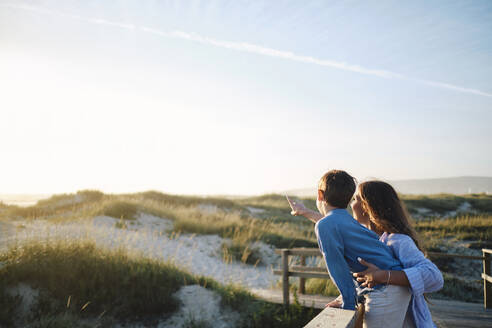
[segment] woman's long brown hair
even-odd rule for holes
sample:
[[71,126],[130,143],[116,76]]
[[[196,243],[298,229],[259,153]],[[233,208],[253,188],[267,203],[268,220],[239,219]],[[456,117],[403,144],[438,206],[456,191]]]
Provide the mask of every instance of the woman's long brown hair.
[[417,234],[411,223],[411,219],[404,205],[391,185],[382,181],[369,181],[359,184],[359,195],[362,201],[363,210],[369,214],[371,222],[376,228],[382,232],[393,233],[398,233],[408,235],[415,243],[419,250],[424,251]]

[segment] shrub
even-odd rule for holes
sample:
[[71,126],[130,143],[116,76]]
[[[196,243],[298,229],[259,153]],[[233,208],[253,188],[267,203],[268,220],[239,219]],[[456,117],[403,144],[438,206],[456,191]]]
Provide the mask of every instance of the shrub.
[[136,219],[138,212],[138,208],[136,204],[132,202],[124,201],[112,201],[107,204],[100,210],[99,214],[109,216],[115,218],[127,220],[132,220]]
[[[192,277],[169,265],[147,259],[136,259],[128,256],[123,251],[113,252],[98,249],[90,242],[71,244],[61,241],[49,243],[33,242],[23,246],[11,249],[0,257],[0,261],[7,263],[5,269],[0,272],[0,280],[6,285],[14,286],[19,283],[26,283],[40,291],[40,296],[33,312],[34,320],[43,316],[63,313],[66,309],[67,301],[70,297],[70,308],[77,312],[90,301],[81,314],[99,315],[104,312],[117,318],[134,319],[175,311],[179,306],[178,302],[172,295],[182,285],[193,281]],[[12,301],[2,296],[2,303]],[[1,317],[4,321],[9,318]]]

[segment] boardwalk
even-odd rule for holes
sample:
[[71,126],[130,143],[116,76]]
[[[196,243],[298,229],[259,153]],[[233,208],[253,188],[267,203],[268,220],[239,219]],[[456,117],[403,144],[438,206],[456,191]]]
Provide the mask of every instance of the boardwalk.
[[[440,328],[488,328],[492,327],[492,310],[484,310],[482,303],[469,303],[453,301],[431,299],[429,306],[435,323]],[[328,297],[316,295],[300,295],[299,302],[305,306],[313,306],[320,309],[324,308],[325,304],[334,299],[334,297]],[[282,303],[282,290],[251,290],[255,295],[270,302],[278,303]],[[291,303],[295,300],[291,294]]]
[[464,328],[479,327],[492,327],[492,310],[485,310],[482,303],[468,303],[455,301],[437,300],[431,299],[429,307],[436,325],[441,328],[456,328],[460,327]]

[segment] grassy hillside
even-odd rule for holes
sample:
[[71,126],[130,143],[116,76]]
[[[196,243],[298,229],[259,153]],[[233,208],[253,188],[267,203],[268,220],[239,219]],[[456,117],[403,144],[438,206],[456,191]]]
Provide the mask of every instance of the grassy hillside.
[[[153,192],[124,195],[105,195],[97,191],[81,191],[76,194],[57,195],[29,207],[5,206],[0,211],[0,217],[8,220],[15,219],[48,219],[53,222],[92,218],[99,215],[105,215],[126,220],[133,220],[140,211],[173,220],[175,232],[180,232],[202,234],[216,234],[223,237],[232,239],[232,243],[224,246],[226,252],[234,257],[248,263],[254,263],[259,258],[249,246],[256,241],[261,241],[279,248],[292,247],[317,247],[311,223],[306,220],[292,217],[283,197],[276,195],[270,195],[259,197],[234,200],[213,198],[176,196]],[[253,214],[250,209],[253,207],[262,213]]]
[[[153,191],[135,194],[109,195],[96,191],[81,191],[75,194],[58,195],[38,202],[35,206],[23,207],[0,205],[0,220],[9,220],[24,219],[29,220],[46,219],[52,222],[59,222],[90,219],[95,216],[104,215],[121,219],[120,228],[126,227],[126,222],[131,222],[142,212],[173,220],[175,233],[215,234],[231,240],[223,244],[224,259],[228,257],[250,264],[258,264],[261,260],[261,256],[253,246],[255,242],[260,241],[278,248],[291,247],[317,247],[312,223],[306,219],[290,216],[290,210],[283,196],[274,194],[261,196],[230,199],[213,197],[196,197],[169,195]],[[428,196],[401,196],[410,212],[416,217],[416,227],[429,251],[458,252],[475,254],[482,247],[492,247],[492,196],[483,194],[466,195],[460,196],[443,194]],[[447,286],[461,286],[457,288],[445,288],[440,295],[444,297],[480,301],[480,280],[471,273],[460,273],[459,261],[451,260],[433,259],[446,274]],[[307,291],[336,296],[336,288],[328,281],[308,280]],[[309,207],[315,210],[315,202],[313,198],[301,199]],[[464,297],[459,290],[465,290],[468,296]],[[478,262],[468,266],[481,266]]]
[[454,239],[474,241],[476,245],[481,244],[485,247],[492,247],[492,215],[479,214],[481,215],[464,215],[451,218],[442,219],[436,218],[418,221],[416,224],[417,231],[428,240]]
[[[179,309],[180,303],[173,294],[181,287],[187,285],[199,285],[214,291],[220,295],[222,307],[240,313],[239,327],[300,327],[307,323],[317,312],[311,309],[303,309],[296,303],[286,310],[281,306],[263,302],[257,299],[240,287],[230,285],[226,286],[221,285],[211,279],[192,275],[169,264],[129,255],[124,250],[112,251],[98,249],[91,242],[80,242],[72,243],[62,242],[47,244],[34,241],[20,247],[11,248],[0,256],[3,265],[0,271],[0,326],[5,327],[30,325],[34,327],[105,327],[120,323],[138,322],[150,326],[155,325],[158,321],[168,317]],[[22,297],[8,290],[20,284],[30,286],[40,294],[32,300],[31,309],[26,312],[22,308]],[[190,317],[189,327],[206,326],[210,325]]]
[[470,208],[469,210],[478,214],[492,214],[492,196],[484,193],[482,194],[454,195],[450,194],[422,195],[402,195],[402,198],[411,214],[419,214],[419,209],[427,209],[434,216],[441,216],[447,213],[455,211],[465,204],[469,204]]

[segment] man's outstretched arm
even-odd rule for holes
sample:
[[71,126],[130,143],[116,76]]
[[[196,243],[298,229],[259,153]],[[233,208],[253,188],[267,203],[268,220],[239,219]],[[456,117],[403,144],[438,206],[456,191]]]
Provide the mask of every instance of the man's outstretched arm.
[[323,215],[317,211],[309,210],[311,209],[306,208],[302,202],[291,200],[287,195],[286,197],[288,202],[291,208],[292,209],[291,214],[295,216],[303,216],[315,223],[324,217],[323,216]]

